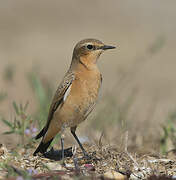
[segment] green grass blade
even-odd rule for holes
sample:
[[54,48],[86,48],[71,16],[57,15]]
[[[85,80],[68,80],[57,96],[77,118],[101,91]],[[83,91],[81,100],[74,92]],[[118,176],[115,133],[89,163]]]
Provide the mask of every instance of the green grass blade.
[[8,131],[3,133],[4,135],[11,134],[12,134],[16,131]]
[[21,114],[19,112],[19,109],[15,101],[12,102],[14,103],[12,103],[16,113],[17,115]]
[[12,129],[14,128],[13,125],[14,124],[4,119],[1,119],[2,122]]

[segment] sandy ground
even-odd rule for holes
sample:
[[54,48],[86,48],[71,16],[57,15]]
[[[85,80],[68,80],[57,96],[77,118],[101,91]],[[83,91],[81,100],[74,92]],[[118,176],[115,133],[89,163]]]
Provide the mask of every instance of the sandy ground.
[[[103,77],[102,97],[106,96],[107,92],[116,97],[120,97],[117,91],[119,84],[118,78],[121,71],[130,72],[135,72],[127,76],[131,78],[125,85],[124,92],[128,92],[132,91],[134,87],[137,89],[135,102],[131,110],[132,120],[133,128],[139,128],[139,136],[144,132],[149,137],[156,133],[161,131],[161,125],[167,118],[169,112],[175,110],[176,106],[176,75],[175,68],[176,64],[175,45],[176,38],[175,34],[176,24],[175,19],[176,13],[175,9],[176,1],[171,1],[147,0],[149,1],[127,0],[107,1],[103,0],[91,1],[57,1],[53,0],[47,1],[40,0],[36,1],[25,1],[19,0],[13,1],[7,0],[0,3],[0,92],[8,92],[8,98],[0,104],[0,113],[4,115],[9,119],[13,119],[14,113],[12,107],[12,100],[23,103],[29,100],[30,104],[29,113],[34,112],[36,107],[35,99],[26,79],[26,73],[31,71],[35,66],[39,67],[41,76],[51,81],[55,88],[61,80],[71,61],[72,51],[75,44],[82,39],[91,37],[99,39],[108,44],[116,45],[117,49],[102,55],[99,64]],[[14,75],[13,82],[10,83],[4,80],[5,69],[10,66],[14,66]],[[149,54],[150,47],[162,39],[162,47],[154,54]],[[14,142],[13,137],[9,136],[1,139],[2,143],[8,144]],[[83,136],[87,133],[86,127],[89,125],[89,120],[79,128]],[[95,112],[100,108],[103,98],[99,102]],[[1,125],[0,132],[4,132],[5,126]],[[122,92],[122,100],[126,95]],[[153,112],[150,117],[151,110]],[[133,130],[129,129],[129,133]]]

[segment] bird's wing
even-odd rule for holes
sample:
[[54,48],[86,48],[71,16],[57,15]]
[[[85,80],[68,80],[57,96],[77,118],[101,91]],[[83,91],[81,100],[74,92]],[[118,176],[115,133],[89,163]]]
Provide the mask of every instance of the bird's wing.
[[49,113],[46,125],[40,132],[36,137],[36,139],[40,138],[40,137],[44,136],[48,129],[50,123],[53,117],[54,113],[59,107],[66,99],[71,89],[71,87],[72,83],[75,78],[75,76],[73,72],[69,71],[68,71],[62,81],[58,87],[58,88],[53,98],[49,111]]
[[72,72],[67,72],[64,78],[63,77],[63,81],[60,84],[55,94],[50,107],[49,112],[47,124],[49,124],[49,123],[51,120],[55,111],[56,111],[59,106],[60,105],[65,101],[70,91],[70,90],[72,83],[72,82],[75,78],[74,73]]

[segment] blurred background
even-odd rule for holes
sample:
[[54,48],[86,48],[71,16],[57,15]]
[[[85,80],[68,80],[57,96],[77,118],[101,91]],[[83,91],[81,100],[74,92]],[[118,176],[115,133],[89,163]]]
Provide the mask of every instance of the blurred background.
[[[70,64],[74,45],[80,40],[87,38],[95,38],[100,40],[107,44],[117,46],[117,49],[103,54],[99,60],[98,64],[103,76],[103,84],[99,101],[94,111],[88,118],[85,123],[81,124],[78,129],[78,135],[85,141],[96,142],[103,134],[104,141],[110,144],[123,144],[124,133],[128,130],[129,138],[129,145],[132,149],[140,151],[159,151],[163,142],[165,147],[167,142],[167,150],[174,147],[175,142],[173,138],[175,134],[174,124],[176,111],[176,56],[175,49],[176,35],[175,37],[176,24],[175,20],[176,14],[176,1],[168,1],[150,0],[146,1],[132,0],[125,0],[108,1],[104,0],[86,1],[79,0],[73,1],[44,0],[32,1],[16,0],[16,1],[7,0],[0,2],[0,115],[8,121],[13,122],[15,115],[13,103],[18,104],[24,104],[28,102],[27,114],[32,117],[32,123],[42,119],[43,123],[46,120],[47,112],[52,96]],[[1,136],[1,143],[5,143],[9,147],[15,146],[17,142],[17,137],[12,134]],[[1,121],[0,132],[8,131],[7,125]],[[72,142],[72,137],[68,137],[67,142]],[[38,129],[42,126],[34,123]]]

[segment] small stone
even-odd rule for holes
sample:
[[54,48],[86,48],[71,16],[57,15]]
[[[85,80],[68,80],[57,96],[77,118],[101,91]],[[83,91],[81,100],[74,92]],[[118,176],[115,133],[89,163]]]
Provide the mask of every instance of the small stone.
[[9,154],[8,153],[8,151],[6,147],[2,144],[0,144],[0,156],[5,155]]
[[50,162],[46,164],[50,170],[62,170],[62,166],[60,164],[56,163],[55,163]]
[[95,169],[94,165],[90,164],[86,164],[83,166],[87,169],[85,170],[91,171],[95,171]]
[[73,165],[69,163],[70,164],[66,163],[65,162],[65,166],[68,168],[74,168],[74,166]]
[[1,157],[4,153],[4,150],[2,149],[0,149],[0,155]]
[[105,174],[104,172],[104,177],[108,178],[109,179],[121,180],[125,180],[128,178],[126,176],[120,173],[113,170],[109,171],[108,170]]

